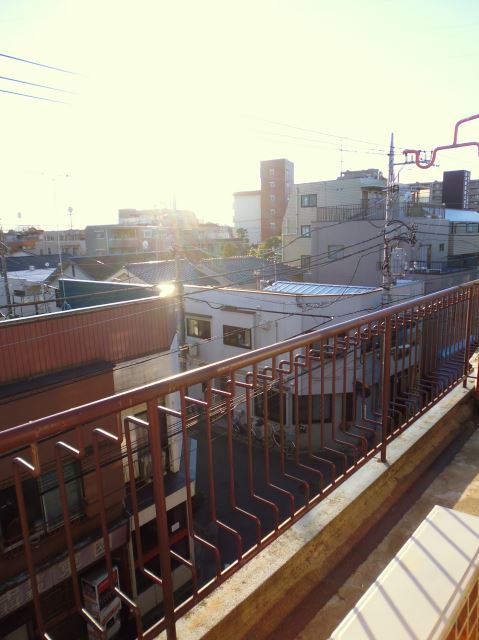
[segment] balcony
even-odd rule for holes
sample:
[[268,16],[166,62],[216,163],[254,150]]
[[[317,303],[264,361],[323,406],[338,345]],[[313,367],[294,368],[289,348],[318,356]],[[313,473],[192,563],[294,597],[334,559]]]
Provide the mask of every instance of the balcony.
[[[339,541],[369,512],[368,499],[359,507],[351,485],[361,497],[366,475],[379,487],[409,482],[405,460],[421,460],[424,465],[438,446],[451,441],[452,424],[439,427],[425,444],[424,437],[436,408],[455,394],[464,401],[472,371],[469,362],[478,337],[478,284],[471,283],[253,351],[0,432],[2,486],[11,492],[17,536],[15,548],[4,547],[1,569],[0,616],[12,626],[18,608],[42,638],[64,638],[65,628],[89,630],[99,638],[108,622],[88,603],[80,585],[93,564],[105,572],[106,587],[121,612],[122,638],[199,637],[212,620],[225,638],[253,634],[262,607],[275,623],[314,588],[314,573],[319,562],[332,569],[342,553],[312,540],[317,534],[317,514],[338,526],[332,541]],[[50,472],[57,503],[57,522],[63,522],[63,534],[45,529],[40,542],[36,536],[38,524],[46,514],[44,503],[32,514],[28,495]],[[167,480],[165,447],[174,439],[182,441],[180,470],[183,499],[177,494],[178,484]],[[142,536],[136,534],[146,517],[136,497],[151,466],[151,481],[148,485],[148,528]],[[53,590],[62,588],[66,611],[53,611],[48,599]],[[146,612],[146,588],[160,599]],[[399,458],[398,450],[408,439],[416,448]],[[82,501],[74,502],[70,472],[75,466],[74,482]],[[145,438],[131,437],[131,424],[141,427]],[[170,409],[164,398],[179,398],[179,410]],[[343,517],[332,507],[351,510]],[[165,431],[166,417],[176,420]],[[172,505],[171,484],[178,498]],[[266,625],[255,637],[265,637]]]

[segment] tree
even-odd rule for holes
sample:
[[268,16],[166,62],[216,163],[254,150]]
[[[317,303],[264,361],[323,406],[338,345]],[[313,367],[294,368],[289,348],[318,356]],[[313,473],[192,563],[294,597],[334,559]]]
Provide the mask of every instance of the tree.
[[250,255],[262,258],[273,258],[276,254],[278,249],[281,245],[281,236],[272,236],[263,242],[253,246],[250,251]]

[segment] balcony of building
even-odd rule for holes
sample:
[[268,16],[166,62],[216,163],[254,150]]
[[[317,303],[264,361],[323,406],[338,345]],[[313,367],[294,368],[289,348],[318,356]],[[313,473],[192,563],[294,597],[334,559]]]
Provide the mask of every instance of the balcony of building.
[[[301,608],[355,547],[368,549],[363,535],[378,536],[398,499],[412,487],[418,487],[424,472],[457,437],[471,433],[467,421],[475,414],[471,397],[474,372],[470,364],[478,336],[478,286],[473,283],[406,303],[212,364],[8,429],[0,432],[2,487],[10,497],[9,523],[15,522],[15,544],[5,545],[4,522],[0,616],[7,637],[79,638],[104,636],[121,630],[121,638],[201,638],[264,638],[269,634],[300,633],[314,622]],[[181,441],[178,464],[172,472],[170,439]],[[53,556],[47,551],[52,539],[64,544]],[[38,495],[36,511],[29,496]],[[166,417],[175,421],[165,430]],[[39,544],[38,526],[44,526]]]

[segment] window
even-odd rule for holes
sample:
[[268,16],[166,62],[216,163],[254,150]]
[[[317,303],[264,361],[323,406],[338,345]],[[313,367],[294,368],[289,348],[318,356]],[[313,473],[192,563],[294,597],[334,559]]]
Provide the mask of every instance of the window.
[[251,334],[251,330],[239,327],[231,326],[227,325],[223,325],[223,343],[226,345],[247,349],[252,349]]
[[[63,521],[63,514],[60,497],[59,481],[55,470],[49,472],[42,474],[39,480],[39,486],[45,522],[49,531],[62,525]],[[70,517],[78,516],[82,511],[82,495],[80,477],[81,469],[78,461],[72,461],[64,464],[64,473],[65,487]]]
[[276,223],[274,222],[270,222],[270,229],[272,232],[276,232]]
[[276,214],[276,210],[277,209],[273,208],[271,209],[270,210],[270,214],[273,218]]
[[309,255],[301,255],[301,269],[304,270],[309,271],[311,268],[311,256]]
[[96,239],[104,239],[105,237],[105,233],[102,231],[95,231],[95,235],[94,233]]
[[273,194],[270,195],[270,200],[271,202],[275,202],[275,195]]
[[301,225],[301,237],[311,238],[311,225]]
[[147,229],[145,230],[144,231],[144,238],[151,238],[153,237],[153,233],[152,229]]
[[440,252],[444,252],[445,246],[445,244],[444,243],[440,243],[439,246],[439,250]]
[[328,245],[328,258],[331,259],[336,259],[342,257],[343,257],[344,247],[344,245]]
[[209,319],[196,318],[190,317],[186,317],[186,330],[187,336],[200,338],[201,339],[211,339],[211,324]]
[[272,177],[275,175],[275,170],[274,168],[270,168],[269,171],[269,176]]
[[[30,478],[23,481],[22,486],[30,534],[41,533],[52,530],[61,526],[63,522],[63,513],[60,498],[60,491],[56,471],[56,469],[42,474],[38,480]],[[0,533],[3,540],[3,548],[6,549],[21,542],[22,536],[15,487],[8,487],[0,492]],[[64,463],[64,479],[70,518],[78,517],[83,511],[83,506],[81,477],[81,467],[78,460]]]
[[330,422],[332,413],[332,403],[330,394],[325,394],[321,402],[321,395],[311,395],[311,404],[309,396],[298,396],[299,421],[302,423],[309,423],[309,417],[310,403],[311,405],[311,418],[312,422],[320,422],[323,418],[325,422]]
[[270,188],[275,188],[275,181],[270,181],[269,184]]
[[467,233],[477,233],[478,225],[476,224],[468,224],[467,227]]
[[315,194],[309,194],[305,195],[301,195],[301,207],[316,207],[317,205],[317,195]]

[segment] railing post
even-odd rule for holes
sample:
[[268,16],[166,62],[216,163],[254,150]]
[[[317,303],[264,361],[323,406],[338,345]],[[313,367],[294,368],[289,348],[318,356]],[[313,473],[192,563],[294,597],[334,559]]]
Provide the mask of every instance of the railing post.
[[[475,287],[473,285],[468,288],[467,302],[466,323],[465,349],[464,351],[464,374],[463,387],[465,388],[467,384],[469,369],[470,349],[472,325],[472,315],[474,292]],[[477,395],[478,388],[477,379],[477,373],[476,375],[476,397]]]
[[386,462],[387,435],[388,433],[390,388],[390,374],[391,352],[391,316],[387,314],[385,321],[384,339],[382,353],[383,358],[382,375],[382,382],[383,386],[382,391],[382,417],[381,440],[381,462]]
[[150,445],[153,464],[153,479],[157,532],[158,538],[165,621],[167,640],[176,640],[176,631],[174,607],[173,585],[170,558],[170,546],[167,519],[166,500],[163,474],[162,451],[160,431],[160,425],[157,404],[154,400],[149,400],[147,404],[148,412],[148,420],[150,427]]

